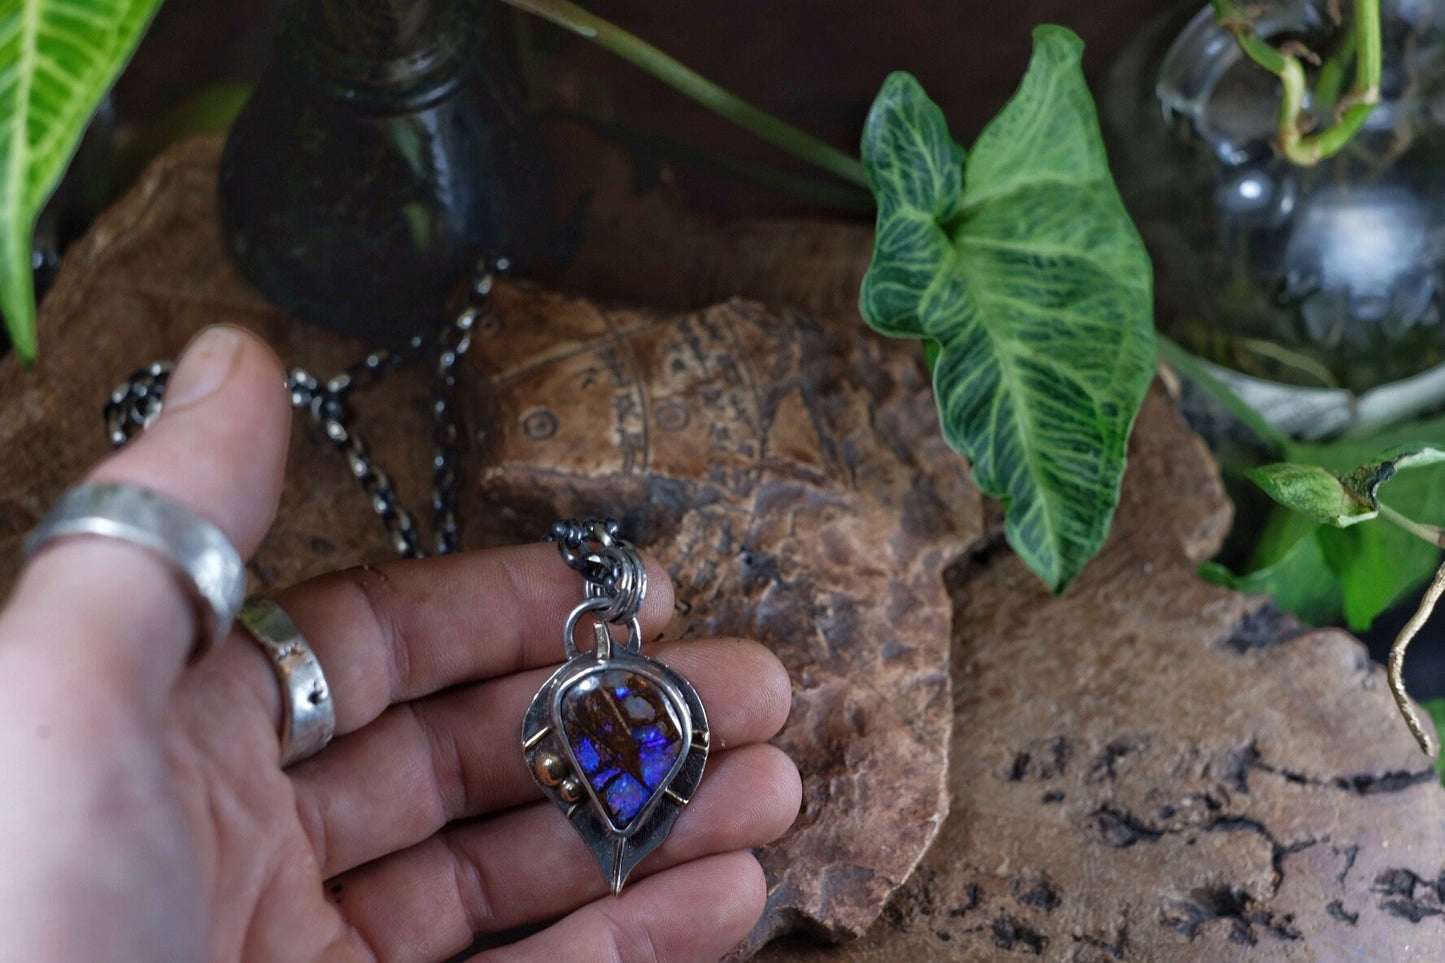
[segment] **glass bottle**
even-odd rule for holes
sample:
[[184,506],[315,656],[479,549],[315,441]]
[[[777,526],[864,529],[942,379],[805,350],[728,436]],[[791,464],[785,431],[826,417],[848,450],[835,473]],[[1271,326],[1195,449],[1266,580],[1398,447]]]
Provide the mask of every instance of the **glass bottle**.
[[[1365,433],[1445,404],[1445,67],[1445,3],[1428,0],[1383,0],[1384,62],[1380,102],[1349,148],[1314,167],[1299,167],[1282,158],[1273,146],[1279,90],[1277,79],[1247,59],[1207,6],[1192,0],[1144,28],[1113,67],[1100,92],[1101,113],[1120,190],[1154,258],[1159,325],[1165,333],[1217,367],[1211,370],[1278,426],[1304,439]],[[1321,55],[1325,71],[1349,39],[1326,0],[1272,0],[1259,7],[1256,32],[1273,42],[1296,40]],[[1311,84],[1328,101],[1306,105],[1318,115],[1336,111],[1354,75],[1343,70],[1333,95],[1328,82]]]
[[438,330],[448,298],[481,257],[507,256],[515,267],[537,256],[547,227],[542,152],[535,130],[524,121],[522,99],[495,19],[483,19],[493,5],[456,0],[299,0],[284,15],[274,59],[228,137],[221,164],[219,198],[224,240],[246,276],[275,303],[303,319],[387,346]]

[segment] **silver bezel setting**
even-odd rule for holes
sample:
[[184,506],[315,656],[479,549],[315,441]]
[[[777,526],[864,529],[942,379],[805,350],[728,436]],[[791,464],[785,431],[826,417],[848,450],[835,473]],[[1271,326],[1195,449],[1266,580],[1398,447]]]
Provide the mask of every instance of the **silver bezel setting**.
[[[619,648],[603,643],[596,649],[573,656],[550,677],[535,696],[524,718],[522,745],[525,762],[544,793],[565,813],[595,856],[612,892],[619,892],[636,863],[662,843],[701,781],[710,745],[705,711],[695,690],[678,672],[627,647]],[[581,771],[560,719],[560,699],[570,687],[592,675],[616,668],[634,672],[657,685],[683,739],[683,750],[659,789],[626,827],[616,827]],[[573,802],[563,797],[561,785],[550,785],[537,776],[538,755],[549,752],[564,759],[583,787],[583,796]]]

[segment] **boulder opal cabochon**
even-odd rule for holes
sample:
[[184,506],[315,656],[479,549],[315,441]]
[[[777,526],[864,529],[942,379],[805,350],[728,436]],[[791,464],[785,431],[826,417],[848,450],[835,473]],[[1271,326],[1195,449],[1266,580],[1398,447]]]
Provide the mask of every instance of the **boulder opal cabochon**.
[[559,694],[558,709],[563,736],[576,765],[615,831],[625,832],[647,808],[652,799],[664,789],[686,750],[687,736],[668,695],[657,682],[629,668],[605,667],[574,680]]

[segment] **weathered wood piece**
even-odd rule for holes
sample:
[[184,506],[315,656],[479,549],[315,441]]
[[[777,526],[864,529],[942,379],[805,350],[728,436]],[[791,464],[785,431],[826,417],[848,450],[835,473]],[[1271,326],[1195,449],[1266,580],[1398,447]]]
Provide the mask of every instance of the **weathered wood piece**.
[[932,850],[865,939],[830,951],[792,942],[767,948],[759,958],[768,962],[999,961],[1033,956],[1058,961],[1428,961],[1445,957],[1445,792],[1394,712],[1383,675],[1358,642],[1339,631],[1305,631],[1266,603],[1203,584],[1192,573],[1227,528],[1228,510],[1208,456],[1155,387],[1134,434],[1124,498],[1107,548],[1063,598],[1051,598],[1008,551],[977,553],[953,573],[955,727],[950,779],[952,811]]
[[[804,770],[806,804],[792,833],[762,853],[772,887],[770,909],[752,945],[799,924],[833,940],[860,936],[924,853],[948,810],[944,784],[952,712],[947,661],[951,606],[941,574],[950,560],[983,536],[981,500],[938,435],[926,376],[909,346],[868,335],[855,320],[826,325],[736,300],[683,316],[601,308],[587,301],[504,284],[495,297],[495,315],[479,328],[458,397],[472,437],[486,440],[461,499],[467,544],[540,536],[559,514],[613,514],[672,570],[679,602],[678,633],[748,635],[771,645],[792,671],[796,693],[792,720],[778,741]],[[16,544],[59,491],[105,449],[97,413],[110,386],[149,358],[171,357],[203,323],[245,323],[269,337],[282,356],[325,376],[361,354],[360,347],[321,331],[294,326],[246,289],[221,253],[212,207],[216,143],[202,141],[169,154],[70,256],[42,319],[42,363],[35,375],[0,365],[0,395],[11,417],[0,423],[0,443],[16,468],[0,480],[2,580],[14,574]],[[389,555],[378,523],[339,460],[310,430],[298,430],[280,518],[251,566],[260,588]],[[430,469],[425,392],[415,377],[391,383],[362,413],[361,428],[412,504],[421,504]]]

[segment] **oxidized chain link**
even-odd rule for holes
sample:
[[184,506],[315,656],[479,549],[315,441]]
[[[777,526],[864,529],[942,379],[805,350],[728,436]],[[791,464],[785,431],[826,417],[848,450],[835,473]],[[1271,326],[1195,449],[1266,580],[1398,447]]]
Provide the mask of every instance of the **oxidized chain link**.
[[[389,476],[375,464],[361,436],[350,424],[355,419],[347,397],[353,389],[364,389],[398,368],[421,362],[434,353],[433,390],[433,468],[432,511],[436,554],[447,554],[458,550],[457,490],[458,438],[454,402],[457,364],[470,347],[473,329],[484,314],[495,279],[493,269],[483,266],[469,288],[467,305],[443,330],[437,343],[429,348],[421,336],[414,337],[403,350],[378,349],[324,383],[303,368],[292,369],[286,385],[294,408],[308,412],[330,442],[340,450],[390,536],[394,548],[404,559],[425,556],[413,519],[400,502]],[[107,435],[117,449],[158,417],[173,364],[159,361],[137,371],[113,392],[104,412]],[[495,270],[506,271],[506,261],[496,261]]]
[[619,537],[620,524],[614,519],[566,519],[553,523],[546,540],[556,542],[563,560],[586,579],[586,598],[590,600],[605,599],[611,604],[595,609],[593,614],[600,620],[617,624],[630,623],[640,611],[647,589],[647,575],[644,562],[632,543]]

